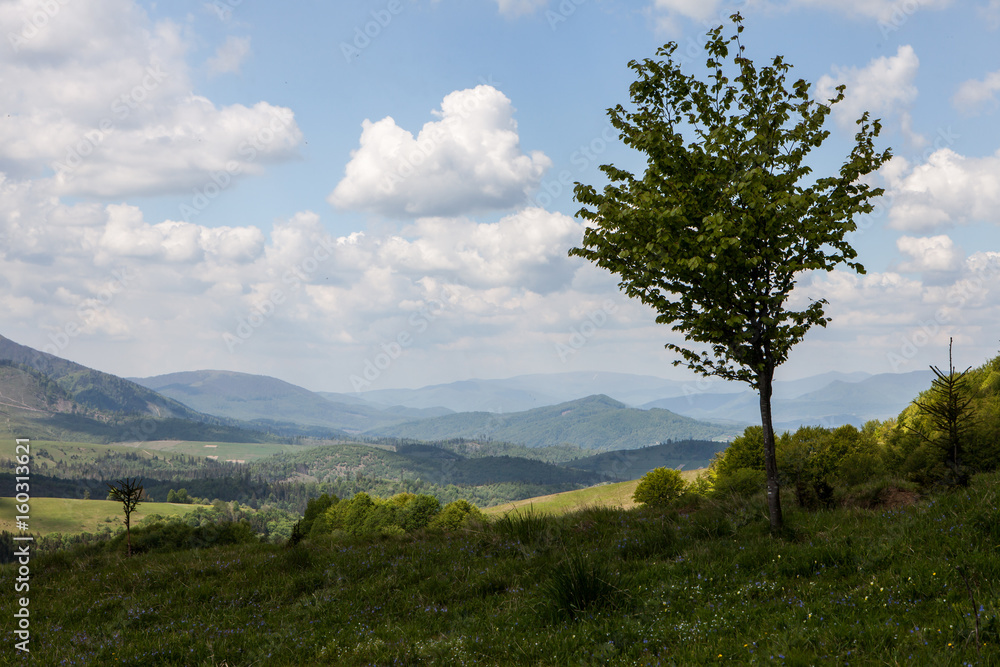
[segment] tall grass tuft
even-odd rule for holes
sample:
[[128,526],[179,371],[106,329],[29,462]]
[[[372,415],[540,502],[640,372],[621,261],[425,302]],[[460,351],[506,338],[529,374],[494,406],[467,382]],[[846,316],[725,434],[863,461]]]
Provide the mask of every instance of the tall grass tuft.
[[536,513],[530,505],[527,511],[516,510],[506,514],[492,522],[491,527],[496,534],[518,542],[522,545],[528,547],[537,547],[553,538],[556,532],[554,523],[554,519]]
[[550,604],[550,609],[558,621],[566,619],[574,621],[586,614],[597,610],[618,608],[626,599],[619,573],[612,570],[608,562],[604,560],[593,559],[576,550],[564,560],[553,567],[550,577],[543,586],[543,592]]

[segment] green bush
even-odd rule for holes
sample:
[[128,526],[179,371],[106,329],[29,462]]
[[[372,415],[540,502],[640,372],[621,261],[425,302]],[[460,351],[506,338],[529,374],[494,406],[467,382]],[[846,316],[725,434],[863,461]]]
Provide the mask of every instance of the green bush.
[[766,490],[766,473],[762,470],[750,468],[738,468],[716,478],[712,496],[719,497],[726,497],[730,496],[747,497],[755,495]]
[[429,523],[428,527],[436,530],[453,531],[465,526],[471,521],[485,521],[485,515],[477,508],[464,499],[460,499],[446,505],[436,517]]
[[638,503],[642,503],[654,507],[664,507],[682,496],[685,488],[685,483],[679,472],[673,469],[661,467],[647,472],[639,483],[633,495],[633,500]]

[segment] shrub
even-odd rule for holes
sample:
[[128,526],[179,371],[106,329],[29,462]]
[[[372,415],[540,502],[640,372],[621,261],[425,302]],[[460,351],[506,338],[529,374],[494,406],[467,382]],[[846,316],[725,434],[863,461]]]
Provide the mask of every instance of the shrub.
[[446,505],[436,517],[429,523],[428,527],[433,529],[449,531],[458,529],[465,526],[471,521],[485,521],[485,517],[480,510],[464,499],[460,499]]
[[412,496],[404,505],[399,515],[399,524],[403,530],[408,531],[417,530],[426,527],[441,510],[441,505],[436,497],[428,495],[418,495],[408,494]]
[[678,471],[673,469],[660,467],[645,474],[636,488],[633,497],[633,501],[655,507],[667,506],[682,495],[686,484]]
[[747,468],[739,468],[716,478],[713,493],[714,497],[725,497],[730,496],[749,497],[765,490],[766,482],[766,473],[762,470]]

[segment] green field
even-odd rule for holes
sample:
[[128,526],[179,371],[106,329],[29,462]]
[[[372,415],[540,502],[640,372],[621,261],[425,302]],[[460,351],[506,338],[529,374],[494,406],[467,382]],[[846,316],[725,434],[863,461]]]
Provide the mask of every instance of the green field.
[[280,453],[305,450],[309,446],[278,443],[242,443],[179,441],[156,441],[124,445],[128,447],[184,455],[211,457],[218,457],[218,461],[247,462]]
[[[482,511],[489,516],[497,516],[519,508],[530,508],[535,513],[556,515],[569,513],[592,507],[614,507],[629,509],[637,505],[631,498],[640,480],[632,480],[623,482],[599,485],[583,489],[525,499],[486,508]],[[705,469],[682,471],[682,477],[689,482]]]
[[[123,524],[122,503],[105,500],[82,500],[58,498],[30,498],[29,531],[40,536],[53,533],[74,534],[85,532],[97,532],[106,526],[113,529]],[[140,504],[134,512],[131,520],[134,526],[147,515],[182,516],[200,505],[150,502]],[[11,498],[0,498],[0,530],[18,533],[15,522],[15,500]]]
[[[969,486],[918,500],[915,493],[873,509],[850,507],[808,512],[788,502],[784,533],[770,535],[764,494],[706,501],[693,511],[595,508],[557,516],[523,516],[445,533],[428,532],[367,538],[331,535],[309,538],[296,547],[260,543],[254,535],[218,527],[200,548],[171,548],[169,537],[177,531],[147,529],[149,550],[127,558],[122,540],[32,557],[30,588],[31,655],[10,655],[10,664],[245,665],[522,665],[526,667],[576,665],[784,665],[788,666],[905,665],[1000,665],[1000,509],[1000,474],[976,475]],[[0,616],[13,618],[19,596],[0,595]],[[21,564],[0,565],[0,578],[13,582]]]
[[[32,461],[39,449],[44,450],[50,455],[43,461],[52,464],[74,456],[81,461],[95,461],[99,456],[112,452],[121,453],[136,452],[151,458],[155,455],[161,458],[169,458],[173,456],[183,456],[218,457],[219,461],[247,462],[280,453],[294,451],[302,451],[310,446],[275,443],[247,443],[205,442],[170,440],[107,444],[101,444],[31,440],[30,444]],[[14,455],[15,443],[14,439],[2,439],[0,443],[0,457],[10,457]]]

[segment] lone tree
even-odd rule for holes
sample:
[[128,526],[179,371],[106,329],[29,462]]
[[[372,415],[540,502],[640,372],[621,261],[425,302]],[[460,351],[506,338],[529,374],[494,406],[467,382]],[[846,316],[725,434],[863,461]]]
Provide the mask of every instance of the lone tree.
[[125,517],[125,523],[127,535],[127,542],[128,556],[132,555],[130,536],[130,516],[142,499],[143,491],[142,478],[125,478],[113,483],[106,483],[109,489],[109,499],[116,500],[123,503],[123,509]]
[[[812,325],[826,326],[822,298],[800,311],[785,307],[800,272],[832,269],[842,262],[860,273],[865,273],[845,235],[856,228],[854,216],[872,211],[870,199],[884,192],[859,181],[892,157],[889,150],[878,154],[872,144],[882,125],[862,115],[854,147],[837,176],[810,178],[811,170],[803,160],[830,135],[821,128],[833,105],[844,98],[844,85],[826,105],[812,100],[808,83],[800,79],[786,89],[788,66],[780,55],[760,70],[743,55],[741,15],[732,15],[737,34],[724,39],[721,25],[708,33],[707,83],[685,74],[672,57],[678,46],[672,41],[657,51],[658,60],[630,61],[637,78],[629,89],[634,111],[619,105],[607,111],[623,142],[647,155],[647,170],[641,179],[610,164],[600,167],[611,181],[600,194],[594,187],[576,183],[575,199],[585,206],[577,214],[588,222],[581,247],[569,250],[620,276],[619,288],[657,310],[656,322],[673,324],[673,329],[712,352],[693,350],[669,343],[665,347],[682,355],[673,365],[683,364],[704,375],[746,382],[759,392],[764,441],[768,506],[772,531],[782,527],[771,405],[773,373]],[[732,45],[732,80],[726,75]]]

